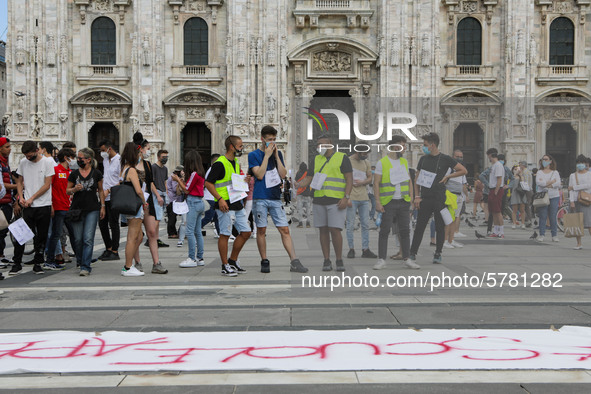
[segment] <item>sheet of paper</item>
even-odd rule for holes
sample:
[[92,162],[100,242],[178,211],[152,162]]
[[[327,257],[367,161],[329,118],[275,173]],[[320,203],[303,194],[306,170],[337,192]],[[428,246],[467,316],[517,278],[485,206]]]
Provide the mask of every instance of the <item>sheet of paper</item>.
[[417,180],[417,185],[428,188],[431,188],[436,176],[436,173],[424,170],[420,170],[419,176]]
[[149,198],[150,194],[146,192],[142,193],[144,194],[145,201],[147,202]]
[[265,182],[266,188],[271,188],[281,184],[282,181],[277,170],[278,169],[274,169],[266,171],[265,178]]
[[410,177],[404,166],[400,165],[396,166],[393,166],[390,170],[390,183],[393,185],[397,185],[403,182],[410,180]]
[[237,173],[232,173],[232,177],[231,178],[232,182],[232,186],[235,191],[239,191],[248,192],[249,188],[249,186],[245,179],[246,177],[245,175],[235,174]]
[[355,169],[353,169],[353,180],[356,181],[365,181],[367,178],[367,174],[363,171]]
[[325,181],[327,178],[327,174],[321,173],[316,173],[313,178],[312,183],[311,181],[310,187],[315,190],[321,190]]
[[243,199],[247,197],[247,193],[243,191],[239,190],[235,190],[232,186],[228,186],[229,199],[231,204],[235,202]]
[[446,226],[451,224],[453,222],[452,217],[450,211],[446,208],[445,208],[440,211],[443,220]]
[[16,240],[20,245],[23,245],[29,241],[34,238],[34,234],[28,226],[24,220],[21,218],[10,224],[8,228]]

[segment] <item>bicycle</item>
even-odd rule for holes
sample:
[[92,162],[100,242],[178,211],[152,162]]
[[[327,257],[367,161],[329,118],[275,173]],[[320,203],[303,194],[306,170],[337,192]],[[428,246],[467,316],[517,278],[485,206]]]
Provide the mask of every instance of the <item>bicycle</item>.
[[556,216],[558,229],[562,232],[564,232],[564,217],[569,211],[570,205],[569,200],[568,198],[564,198],[562,203],[558,211]]

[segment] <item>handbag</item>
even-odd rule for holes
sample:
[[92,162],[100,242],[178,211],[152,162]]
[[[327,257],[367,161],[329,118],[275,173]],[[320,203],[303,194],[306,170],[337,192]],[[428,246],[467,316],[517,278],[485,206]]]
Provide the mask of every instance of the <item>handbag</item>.
[[136,215],[142,204],[142,200],[137,194],[131,182],[126,182],[125,179],[129,170],[128,167],[124,175],[122,183],[111,188],[111,209],[120,214],[129,215]]
[[76,222],[81,220],[82,218],[82,210],[80,209],[71,209],[71,208],[66,212],[64,220],[71,222]]
[[[582,190],[578,190],[578,197],[577,201],[581,204],[585,206],[587,206],[591,205],[591,194],[586,192]],[[575,174],[577,185],[579,184],[578,177],[578,175],[575,171]]]
[[187,203],[186,201],[183,201],[179,202],[173,202],[173,212],[178,215],[182,215],[187,213],[189,212],[189,208]]
[[533,197],[533,201],[532,205],[536,208],[548,206],[550,204],[549,197],[547,191],[543,191],[541,192],[535,193]]
[[563,218],[564,232],[566,238],[580,237],[584,236],[584,214],[581,212],[577,213],[567,213]]

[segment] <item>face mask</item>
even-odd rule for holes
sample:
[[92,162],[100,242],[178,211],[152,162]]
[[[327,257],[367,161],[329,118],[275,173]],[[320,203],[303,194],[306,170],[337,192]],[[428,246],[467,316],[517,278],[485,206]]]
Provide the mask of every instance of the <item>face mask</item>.
[[580,163],[576,164],[576,166],[577,170],[582,171],[586,169],[586,164],[582,163]]
[[109,155],[108,152],[101,152],[100,154],[103,159],[103,160],[107,160],[109,159]]
[[422,150],[425,155],[429,155],[431,153],[428,147],[426,146],[422,146]]
[[68,159],[69,167],[69,168],[73,170],[78,169],[78,164],[76,160],[77,159],[70,159],[69,161]]
[[37,156],[38,155],[35,155],[27,159],[33,162],[36,160]]
[[143,156],[144,160],[146,160],[150,158],[150,150],[147,150],[144,154],[143,152]]
[[460,158],[454,160],[458,161],[457,162],[461,164],[462,162],[463,164],[463,159],[458,159]]
[[367,159],[367,155],[365,154],[358,154],[358,156],[359,160],[363,160]]
[[272,141],[268,141],[270,142],[265,141],[266,147],[269,147],[270,144],[275,143]]
[[543,167],[547,167],[552,163],[549,161],[542,161],[542,162]]
[[162,159],[161,157],[161,162],[163,165],[167,163],[168,161],[168,157],[163,157]]
[[85,160],[77,159],[77,163],[79,167],[79,168],[84,169],[86,165],[87,164],[83,161]]
[[140,157],[138,157],[137,165],[138,163],[139,165],[142,159],[141,155]]
[[503,160],[499,160],[500,163],[504,165],[505,163],[505,161]]
[[371,173],[374,174],[375,174],[375,170],[372,170]]

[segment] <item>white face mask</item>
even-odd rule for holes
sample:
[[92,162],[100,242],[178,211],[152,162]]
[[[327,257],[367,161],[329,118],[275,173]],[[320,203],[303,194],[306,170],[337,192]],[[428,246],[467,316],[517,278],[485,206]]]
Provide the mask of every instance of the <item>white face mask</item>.
[[105,160],[108,160],[109,159],[109,155],[108,152],[102,152],[100,153],[101,157]]
[[145,154],[144,152],[143,155],[144,160],[148,160],[150,158],[150,154],[151,154],[150,150],[146,150]]
[[70,170],[71,169],[78,169],[77,159],[71,159],[69,160],[68,161]]

